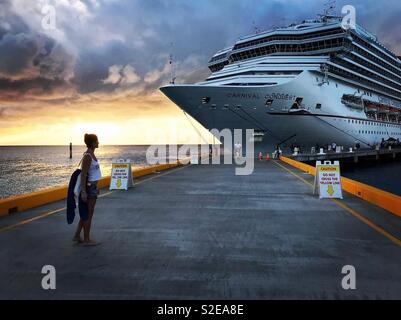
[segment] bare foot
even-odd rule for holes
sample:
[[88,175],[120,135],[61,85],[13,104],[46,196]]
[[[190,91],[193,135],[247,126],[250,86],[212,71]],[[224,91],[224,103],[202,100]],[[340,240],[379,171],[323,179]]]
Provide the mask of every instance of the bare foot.
[[90,241],[83,241],[81,244],[84,246],[97,246],[101,244],[102,243],[92,240],[88,240]]
[[81,238],[81,237],[74,236],[72,240],[74,242],[78,243],[82,243],[83,241]]

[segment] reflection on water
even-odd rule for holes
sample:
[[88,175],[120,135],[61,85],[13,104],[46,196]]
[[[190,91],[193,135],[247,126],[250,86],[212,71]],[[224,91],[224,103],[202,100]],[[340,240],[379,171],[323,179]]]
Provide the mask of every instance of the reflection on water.
[[[77,168],[86,147],[73,147],[73,159],[69,159],[69,146],[48,146],[36,147],[0,147],[0,198],[31,192],[59,185],[66,185],[73,171]],[[111,165],[112,159],[117,158],[131,159],[134,168],[146,166],[146,154],[147,146],[102,146],[96,150],[96,155],[100,162],[103,176],[108,176],[111,172]]]

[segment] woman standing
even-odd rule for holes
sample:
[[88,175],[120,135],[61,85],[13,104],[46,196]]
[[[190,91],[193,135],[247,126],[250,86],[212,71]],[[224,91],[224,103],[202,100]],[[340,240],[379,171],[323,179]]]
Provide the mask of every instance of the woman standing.
[[[100,244],[90,238],[91,225],[98,194],[98,189],[97,184],[101,177],[101,170],[97,159],[95,155],[95,151],[99,146],[99,144],[97,136],[93,134],[85,134],[84,140],[88,149],[84,154],[82,161],[81,184],[81,192],[80,197],[83,202],[87,203],[89,216],[87,220],[85,221],[81,219],[79,223],[73,240],[85,246],[94,246]],[[84,232],[84,238],[82,241],[81,234],[82,228]]]

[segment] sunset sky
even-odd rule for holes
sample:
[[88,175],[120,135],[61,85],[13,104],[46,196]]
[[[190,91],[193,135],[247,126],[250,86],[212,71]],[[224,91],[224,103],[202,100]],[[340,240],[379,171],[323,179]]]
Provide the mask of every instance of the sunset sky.
[[[97,133],[102,144],[198,143],[202,142],[196,131],[181,111],[158,91],[159,87],[168,83],[170,76],[169,55],[173,54],[176,60],[178,83],[191,83],[205,79],[208,75],[207,62],[216,51],[233,44],[239,37],[252,33],[255,25],[262,30],[317,16],[326,1],[315,0],[145,0],[0,0],[0,145],[62,145],[70,143],[82,144],[83,133]],[[401,56],[401,4],[399,0],[382,2],[375,0],[359,0],[355,1],[337,1],[338,14],[344,4],[353,4],[357,10],[357,22],[379,36],[380,41]],[[54,30],[43,29],[42,23],[45,15],[42,11],[46,3],[55,7],[56,26]],[[202,134],[207,138],[205,129]]]

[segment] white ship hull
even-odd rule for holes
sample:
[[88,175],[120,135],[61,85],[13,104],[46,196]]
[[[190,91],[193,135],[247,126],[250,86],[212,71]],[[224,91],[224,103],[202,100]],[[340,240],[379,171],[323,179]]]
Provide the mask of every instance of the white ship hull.
[[181,108],[209,129],[253,129],[265,133],[265,144],[274,145],[290,138],[287,144],[295,143],[304,147],[330,144],[334,142],[347,148],[358,144],[362,147],[373,147],[384,140],[401,138],[401,59],[378,42],[378,38],[360,26],[350,30],[344,29],[340,18],[324,15],[319,19],[306,21],[283,28],[278,28],[239,39],[233,46],[220,51],[212,57],[208,65],[212,72],[206,81],[193,85],[174,85],[161,88],[164,93]]
[[[328,83],[321,84],[323,80],[320,74],[311,71],[304,71],[292,80],[283,84],[264,86],[228,86],[199,84],[195,85],[173,85],[162,87],[161,91],[182,109],[208,129],[252,129],[265,132],[264,143],[273,145],[292,137],[286,144],[296,143],[304,147],[330,144],[334,142],[347,148],[354,146],[357,142],[363,147],[372,147],[384,140],[391,138],[397,139],[401,138],[401,124],[393,123],[386,123],[368,118],[364,110],[358,110],[344,105],[341,101],[344,94],[354,95],[358,88],[336,79],[328,78]],[[300,110],[290,110],[298,96],[303,98]],[[209,103],[201,103],[205,97],[211,98]],[[370,99],[379,101],[379,97],[372,94]],[[274,100],[271,106],[266,106],[266,101]]]

